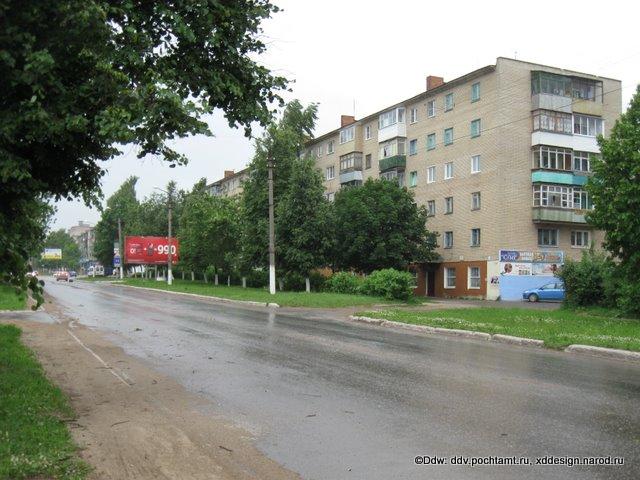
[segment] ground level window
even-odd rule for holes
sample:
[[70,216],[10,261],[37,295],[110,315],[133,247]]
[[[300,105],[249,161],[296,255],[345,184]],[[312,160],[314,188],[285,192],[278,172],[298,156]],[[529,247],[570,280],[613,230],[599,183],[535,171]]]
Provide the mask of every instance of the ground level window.
[[480,289],[480,267],[468,267],[468,289]]
[[456,269],[454,268],[445,267],[445,288],[455,288],[456,284]]
[[538,229],[538,246],[558,246],[558,230],[554,229]]
[[571,246],[577,248],[587,248],[589,245],[589,231],[571,231]]

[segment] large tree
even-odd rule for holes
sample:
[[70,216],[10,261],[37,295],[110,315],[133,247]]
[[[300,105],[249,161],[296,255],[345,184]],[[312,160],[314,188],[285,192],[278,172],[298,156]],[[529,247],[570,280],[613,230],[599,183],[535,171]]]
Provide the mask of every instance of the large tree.
[[39,265],[50,269],[63,267],[72,270],[77,268],[80,262],[81,253],[78,245],[74,239],[63,229],[59,229],[48,234],[44,244],[44,248],[59,248],[62,252],[62,259],[42,259]]
[[604,246],[618,262],[618,273],[624,280],[621,293],[622,307],[629,312],[640,313],[640,217],[638,213],[640,209],[640,87],[639,85],[627,111],[615,123],[608,138],[598,137],[602,158],[591,158],[593,175],[589,180],[586,188],[591,197],[595,209],[587,215],[588,222],[595,227],[605,231]]
[[339,268],[356,270],[367,273],[377,269],[390,268],[403,269],[411,262],[425,262],[435,258],[436,234],[426,229],[427,213],[425,208],[417,206],[411,193],[394,182],[382,179],[369,179],[360,187],[353,187],[342,189],[336,195],[334,204],[336,237],[335,252],[335,263]]
[[[201,116],[222,108],[231,126],[243,126],[248,134],[251,122],[269,123],[272,112],[272,102],[281,103],[278,92],[286,87],[286,80],[273,74],[255,59],[266,49],[261,37],[261,23],[279,9],[266,0],[145,2],[138,0],[5,0],[0,2],[0,214],[0,224],[29,213],[41,197],[56,199],[80,197],[88,203],[97,204],[104,161],[120,153],[117,145],[134,144],[140,158],[150,153],[172,162],[186,162],[185,158],[167,144],[174,138],[201,133],[210,133]],[[13,261],[0,263],[0,274],[19,284],[26,268],[25,246],[31,240],[27,233],[17,232],[0,244],[0,258],[10,257]]]

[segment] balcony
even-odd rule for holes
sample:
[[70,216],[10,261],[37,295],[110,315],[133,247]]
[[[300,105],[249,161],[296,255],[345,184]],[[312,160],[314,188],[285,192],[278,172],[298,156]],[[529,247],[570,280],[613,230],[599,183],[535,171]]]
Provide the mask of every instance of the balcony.
[[378,130],[378,142],[383,142],[390,139],[397,137],[406,137],[406,127],[405,123],[396,123]]
[[559,147],[567,148],[579,151],[583,151],[593,153],[601,153],[595,136],[570,135],[552,132],[542,131],[533,131],[531,137],[531,146],[542,145],[553,145]]
[[392,169],[397,168],[404,169],[406,166],[406,155],[396,155],[389,157],[379,160],[379,170],[382,172]]
[[340,177],[340,184],[346,184],[354,182],[363,182],[363,174],[361,170],[350,170],[352,171],[342,172],[341,170]]
[[582,210],[558,209],[546,207],[533,207],[532,212],[533,223],[572,223],[585,224],[587,223],[585,218],[584,211]]
[[546,183],[566,185],[573,185],[582,186],[586,184],[589,176],[581,175],[577,175],[570,172],[566,172],[545,170],[532,171],[532,183]]
[[572,98],[567,96],[557,95],[546,93],[538,93],[532,95],[532,110],[536,110],[540,109],[563,112],[568,113],[572,113]]

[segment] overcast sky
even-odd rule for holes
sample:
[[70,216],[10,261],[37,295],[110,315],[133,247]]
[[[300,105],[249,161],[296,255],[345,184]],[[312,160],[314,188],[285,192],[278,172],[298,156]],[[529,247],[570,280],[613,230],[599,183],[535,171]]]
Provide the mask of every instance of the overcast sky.
[[[286,99],[298,98],[304,103],[319,102],[318,135],[338,127],[340,114],[355,114],[359,118],[424,91],[426,75],[442,76],[447,81],[481,67],[494,64],[497,57],[504,56],[622,80],[623,111],[640,81],[640,44],[637,39],[637,24],[640,12],[639,4],[632,1],[538,1],[533,2],[461,1],[435,2],[400,0],[382,2],[374,0],[272,0],[283,9],[263,26],[268,50],[259,60],[274,72],[295,81]],[[252,141],[244,137],[243,130],[229,129],[221,113],[208,118],[214,137],[197,136],[175,141],[173,146],[189,158],[189,165],[172,169],[156,158],[137,159],[135,148],[125,147],[123,155],[104,164],[108,172],[101,183],[106,199],[131,174],[139,177],[137,192],[140,199],[173,179],[182,188],[189,189],[202,176],[210,182],[221,178],[224,170],[243,169],[250,160],[253,152]],[[57,203],[58,210],[53,228],[69,228],[80,220],[96,223],[100,214],[78,202]]]

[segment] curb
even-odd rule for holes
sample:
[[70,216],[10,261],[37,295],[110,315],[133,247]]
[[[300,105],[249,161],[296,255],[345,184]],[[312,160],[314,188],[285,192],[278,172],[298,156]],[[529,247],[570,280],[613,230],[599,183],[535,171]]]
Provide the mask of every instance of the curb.
[[276,303],[269,303],[250,301],[245,301],[212,296],[203,295],[183,292],[177,292],[168,290],[145,287],[141,287],[119,283],[109,283],[113,285],[121,286],[125,287],[146,290],[156,292],[161,292],[178,295],[189,296],[199,298],[208,299],[224,303],[230,303],[234,304],[258,306],[263,307],[280,308],[280,305]]
[[450,329],[420,325],[411,324],[367,317],[350,315],[349,319],[357,322],[371,324],[389,328],[393,328],[412,331],[421,333],[436,334],[451,336],[480,339],[485,340],[491,340],[491,335],[487,333],[455,329]]
[[517,345],[527,346],[544,347],[544,341],[542,340],[526,338],[500,334],[492,334],[492,340],[502,343]]
[[615,349],[584,345],[575,344],[569,346],[564,349],[565,352],[574,353],[578,353],[623,360],[629,360],[640,361],[640,352],[629,351],[625,350]]

